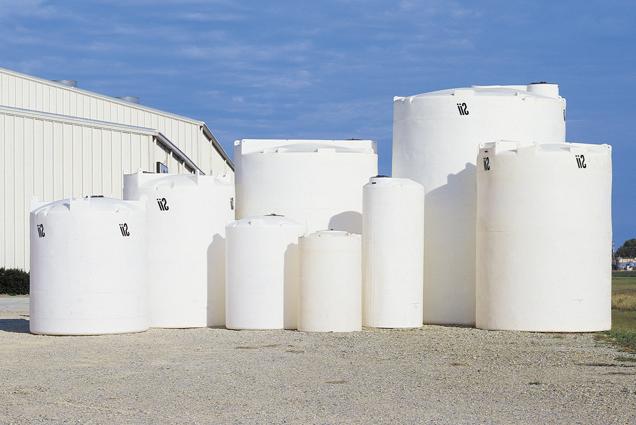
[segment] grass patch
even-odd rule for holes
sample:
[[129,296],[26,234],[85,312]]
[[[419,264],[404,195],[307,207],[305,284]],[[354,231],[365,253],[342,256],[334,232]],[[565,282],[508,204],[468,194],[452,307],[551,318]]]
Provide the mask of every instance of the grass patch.
[[611,341],[619,345],[625,350],[629,352],[636,352],[636,272],[614,272],[612,282],[612,330],[606,333]]
[[612,299],[612,310],[631,311],[636,311],[636,293],[627,293],[623,294],[613,294]]
[[636,271],[613,271],[612,273],[612,277],[615,278],[622,278],[627,277],[636,278]]

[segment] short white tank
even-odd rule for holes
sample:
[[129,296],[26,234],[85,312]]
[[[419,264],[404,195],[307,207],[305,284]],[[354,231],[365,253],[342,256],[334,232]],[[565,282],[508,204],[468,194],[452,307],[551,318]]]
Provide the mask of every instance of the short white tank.
[[271,215],[241,219],[228,224],[226,231],[227,235],[226,327],[230,329],[297,329],[299,265],[298,238],[303,234],[304,228],[301,224],[281,216]]
[[525,146],[519,143],[500,142],[486,144],[481,148],[478,160],[477,181],[478,206],[477,211],[477,327],[487,329],[553,332],[579,332],[608,330],[611,326],[611,254],[612,244],[611,221],[611,149],[610,145],[556,144]]
[[37,334],[62,335],[92,335],[147,331],[149,324],[147,305],[147,283],[144,263],[146,244],[146,235],[143,204],[100,197],[90,197],[81,199],[65,199],[36,207],[30,214],[31,271],[30,284],[30,332]]
[[160,174],[139,172],[124,176],[124,199],[143,201],[146,205],[148,235],[147,268],[149,288],[150,327],[181,328],[215,326],[223,326],[225,322],[224,304],[225,266],[225,225],[233,220],[234,187],[230,178],[223,176],[208,176],[188,174]]
[[307,233],[325,229],[333,229],[361,233],[362,189],[370,177],[377,175],[378,163],[375,142],[367,140],[241,140],[235,142],[234,156],[236,167],[237,219],[274,213],[283,215],[305,225]]
[[300,303],[298,329],[302,331],[317,332],[349,332],[361,330],[362,315],[361,306],[362,267],[361,262],[361,236],[342,231],[320,231],[300,238],[301,264],[300,293]]
[[422,326],[424,239],[424,186],[409,179],[391,178],[378,176],[373,178],[364,186],[363,227],[362,239],[363,255],[363,326],[386,328],[410,328]]
[[407,97],[394,97],[393,150],[393,177],[412,179],[422,184],[426,192],[425,219],[424,315],[424,323],[473,325],[475,319],[475,163],[480,143],[503,139],[525,142],[558,143],[565,141],[565,100],[559,96],[557,84],[536,83],[526,86],[479,86],[438,91]]

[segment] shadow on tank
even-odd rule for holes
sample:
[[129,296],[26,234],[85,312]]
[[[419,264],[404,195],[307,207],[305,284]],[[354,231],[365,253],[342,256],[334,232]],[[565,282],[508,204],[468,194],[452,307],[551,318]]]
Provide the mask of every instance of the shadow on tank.
[[450,324],[473,325],[475,313],[475,258],[476,206],[476,165],[466,163],[464,169],[458,173],[449,175],[446,184],[427,193],[425,197],[425,237],[424,302],[424,324]]
[[285,252],[284,267],[284,305],[283,309],[284,315],[284,329],[297,329],[298,322],[299,284],[300,275],[299,266],[299,246],[297,243],[289,244]]
[[362,214],[358,212],[352,211],[347,211],[336,215],[331,218],[329,222],[329,230],[335,230],[346,231],[351,233],[362,234]]
[[207,324],[211,327],[219,327],[224,328],[225,320],[225,238],[216,233],[213,238],[212,243],[208,246],[207,255],[208,264],[207,271],[208,292],[207,290],[208,304]]

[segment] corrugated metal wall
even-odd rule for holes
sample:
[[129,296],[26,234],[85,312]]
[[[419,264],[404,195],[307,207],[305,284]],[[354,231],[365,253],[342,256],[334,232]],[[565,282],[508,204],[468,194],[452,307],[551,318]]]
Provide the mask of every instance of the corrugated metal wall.
[[163,134],[203,170],[206,174],[223,173],[233,173],[225,161],[202,132],[200,122],[105,96],[69,87],[56,83],[0,69],[0,105],[102,121],[155,129]]
[[49,201],[70,197],[79,197],[97,194],[112,197],[122,197],[123,173],[130,173],[139,170],[154,171],[157,161],[167,164],[172,172],[187,172],[183,166],[163,150],[155,141],[154,132],[141,129],[128,129],[103,123],[68,121],[26,112],[12,113],[0,110],[0,199],[3,203],[0,209],[0,266],[29,269],[29,213],[32,200]]

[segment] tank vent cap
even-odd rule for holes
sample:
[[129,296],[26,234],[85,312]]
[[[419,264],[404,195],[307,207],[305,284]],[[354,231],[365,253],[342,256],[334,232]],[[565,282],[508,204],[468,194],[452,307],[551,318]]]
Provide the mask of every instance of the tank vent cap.
[[539,82],[535,82],[528,84],[527,89],[528,92],[541,96],[557,98],[559,97],[559,88],[558,84],[554,83],[545,82],[544,80]]

